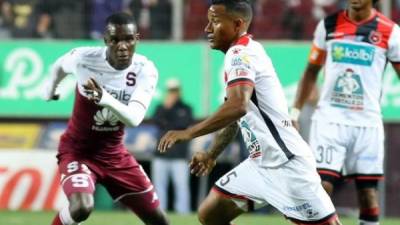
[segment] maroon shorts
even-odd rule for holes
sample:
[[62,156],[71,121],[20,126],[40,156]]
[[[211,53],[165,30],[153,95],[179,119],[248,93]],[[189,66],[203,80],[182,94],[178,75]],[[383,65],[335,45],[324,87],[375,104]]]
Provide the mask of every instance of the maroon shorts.
[[[115,201],[119,200],[135,211],[138,206],[149,209],[153,209],[158,207],[159,201],[154,191],[153,185],[144,171],[132,155],[125,151],[107,160],[91,157],[85,157],[72,153],[63,153],[58,155],[59,163],[59,168],[61,175],[61,185],[66,195],[69,196],[73,193],[94,193],[96,183],[99,182],[106,188]],[[126,201],[126,199],[132,199],[136,199],[136,206],[131,206],[127,205],[131,201]]]

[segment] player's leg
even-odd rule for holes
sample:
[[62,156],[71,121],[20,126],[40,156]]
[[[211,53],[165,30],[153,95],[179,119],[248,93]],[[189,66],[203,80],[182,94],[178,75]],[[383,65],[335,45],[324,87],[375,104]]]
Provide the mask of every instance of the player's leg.
[[312,150],[316,160],[318,173],[321,175],[322,185],[326,192],[330,195],[333,193],[334,187],[336,183],[341,177],[341,170],[344,164],[346,152],[346,140],[343,138],[345,130],[339,125],[335,124],[324,123],[319,121],[313,121],[311,126],[310,133],[310,146]]
[[189,168],[186,160],[182,159],[175,159],[177,160],[172,160],[170,161],[172,168],[172,175],[171,173],[174,189],[175,198],[174,203],[174,208],[177,213],[189,213],[190,211],[190,196],[189,179],[190,175],[189,172]]
[[264,193],[264,199],[276,208],[295,224],[303,225],[310,224],[333,225],[339,225],[341,224],[336,214],[335,209],[329,196],[322,186],[320,177],[316,171],[315,166],[314,158],[310,156],[297,156],[297,155],[286,163],[277,168],[268,168],[260,171],[266,179],[264,181],[265,185],[270,191]]
[[165,210],[167,209],[168,195],[168,187],[170,175],[171,174],[170,167],[168,163],[168,158],[167,160],[158,158],[156,158],[152,161],[151,166],[151,168],[152,180],[158,195],[160,202],[161,209]]
[[359,225],[379,225],[379,211],[378,192],[377,188],[378,184],[378,180],[369,180],[355,179],[357,190],[360,210],[359,219],[360,220]]
[[255,204],[254,200],[257,199],[257,206],[261,206],[266,204],[262,197],[262,193],[268,191],[269,188],[262,182],[264,178],[262,178],[258,170],[259,168],[257,164],[250,159],[247,159],[221,177],[215,184],[212,190],[207,197],[201,204],[198,211],[198,215],[200,222],[204,225],[230,225],[232,220],[244,212],[255,208]]
[[234,201],[235,200],[228,197],[229,196],[224,197],[224,196],[215,191],[210,191],[209,195],[206,198],[199,207],[198,212],[198,219],[202,225],[230,225],[232,220],[233,220],[237,217],[245,211],[238,206]]
[[131,155],[125,154],[118,163],[116,168],[110,167],[107,168],[107,178],[102,182],[116,202],[119,201],[132,211],[137,214],[140,219],[147,225],[168,225],[169,223],[165,213],[160,207],[160,203],[157,195],[154,190],[154,188],[148,177],[142,168]]
[[147,191],[149,192],[129,195],[129,194],[118,200],[126,206],[131,210],[147,225],[168,225],[169,222],[165,213],[160,207],[158,198],[156,194],[153,190]]
[[355,141],[350,155],[346,160],[346,171],[348,176],[355,178],[355,182],[358,194],[359,208],[360,206],[359,223],[361,225],[379,225],[379,214],[378,187],[378,181],[383,178],[384,141],[383,126],[378,127],[363,127],[365,128],[356,127],[353,129],[354,135],[357,137]]
[[60,160],[59,169],[62,175],[62,179],[61,181],[62,187],[68,199],[69,204],[62,209],[54,219],[52,225],[74,225],[86,220],[92,211],[94,206],[93,194],[95,189],[96,176],[92,173],[86,164],[73,156],[62,156]]

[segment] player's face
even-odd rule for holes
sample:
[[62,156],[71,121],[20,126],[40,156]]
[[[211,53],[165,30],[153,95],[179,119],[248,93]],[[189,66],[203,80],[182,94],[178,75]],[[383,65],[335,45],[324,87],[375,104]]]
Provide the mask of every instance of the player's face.
[[208,23],[205,29],[209,43],[211,48],[220,50],[226,52],[232,44],[239,36],[239,30],[237,26],[235,26],[235,22],[234,18],[230,14],[226,12],[225,6],[221,5],[211,5],[208,11]]
[[354,10],[358,10],[365,9],[369,7],[372,7],[372,4],[373,0],[348,0],[348,4],[350,8]]
[[119,70],[124,69],[131,65],[133,54],[135,50],[136,41],[138,36],[136,32],[136,28],[134,24],[123,24],[125,25],[108,24],[106,28],[105,36],[104,40],[108,48],[107,53],[107,59],[114,68]]

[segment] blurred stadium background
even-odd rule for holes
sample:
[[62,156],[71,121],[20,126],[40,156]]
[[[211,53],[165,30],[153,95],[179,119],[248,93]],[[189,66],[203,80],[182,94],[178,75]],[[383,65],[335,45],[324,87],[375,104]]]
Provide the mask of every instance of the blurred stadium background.
[[[183,98],[193,107],[196,119],[200,120],[215,110],[223,99],[222,62],[223,54],[210,50],[204,39],[203,29],[206,23],[206,12],[210,1],[206,0],[0,0],[0,212],[0,224],[49,224],[53,217],[52,210],[60,209],[66,200],[60,188],[55,156],[59,137],[66,127],[66,123],[72,110],[73,94],[76,85],[72,76],[61,84],[62,99],[57,102],[46,103],[41,98],[43,83],[54,60],[73,47],[103,45],[101,37],[105,18],[113,12],[122,11],[132,13],[138,22],[141,38],[137,51],[154,61],[160,72],[159,85],[146,121],[140,127],[127,129],[125,141],[127,147],[143,165],[148,174],[157,142],[156,135],[158,131],[150,119],[156,104],[161,100],[167,78],[179,78],[183,87]],[[273,61],[290,104],[293,99],[297,84],[306,63],[313,31],[317,22],[326,15],[345,6],[346,0],[253,0],[255,16],[250,31],[257,40],[261,40]],[[384,77],[384,86],[382,100],[386,137],[386,177],[380,186],[382,211],[387,218],[400,217],[400,163],[400,84],[390,65]],[[214,172],[207,178],[190,177],[192,209],[193,213],[215,180],[234,165],[247,156],[239,137],[221,157]],[[98,185],[95,198],[97,210],[86,224],[139,224],[137,219],[118,205],[114,204],[104,189]],[[356,196],[352,183],[344,181],[335,195],[335,203],[340,214],[349,217],[344,224],[355,224],[357,212]],[[267,208],[238,220],[238,224],[290,224],[278,216],[268,216],[275,211]],[[400,0],[383,0],[379,6],[382,11],[396,22],[400,21]],[[206,149],[212,137],[210,135],[191,141],[190,152]],[[171,214],[173,224],[199,224],[193,215],[183,216]],[[400,220],[388,219],[381,224],[400,224]]]

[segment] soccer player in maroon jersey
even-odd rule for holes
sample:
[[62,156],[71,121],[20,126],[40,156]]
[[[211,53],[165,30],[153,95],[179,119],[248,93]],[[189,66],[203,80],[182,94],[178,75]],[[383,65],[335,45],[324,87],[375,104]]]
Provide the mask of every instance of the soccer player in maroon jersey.
[[68,198],[69,204],[60,211],[55,218],[52,225],[74,225],[86,220],[92,211],[94,204],[93,194],[97,182],[103,184],[115,201],[119,201],[138,215],[143,222],[148,225],[165,225],[169,224],[164,212],[160,208],[158,199],[152,184],[141,167],[122,144],[124,125],[138,126],[143,119],[154,93],[158,77],[158,73],[153,63],[145,57],[134,52],[138,37],[136,25],[129,15],[122,13],[116,13],[107,18],[105,32],[105,47],[83,47],[74,49],[57,60],[53,67],[46,91],[46,100],[58,100],[56,89],[59,82],[68,74],[74,74],[77,79],[76,95],[73,113],[69,121],[67,129],[61,138],[57,155],[60,172],[62,176],[61,183],[63,189]]
[[302,78],[292,112],[292,120],[296,122],[300,110],[314,87],[320,70],[324,65],[324,80],[319,101],[313,117],[309,142],[316,158],[318,171],[321,176],[323,186],[328,193],[332,194],[336,181],[343,176],[355,179],[360,209],[359,220],[359,225],[379,225],[379,210],[377,186],[379,180],[383,178],[384,140],[383,125],[380,107],[383,74],[388,62],[392,64],[396,73],[400,75],[400,29],[398,25],[377,11],[372,7],[378,0],[348,0],[346,9],[330,15],[319,23],[315,31],[313,45],[307,67]]

